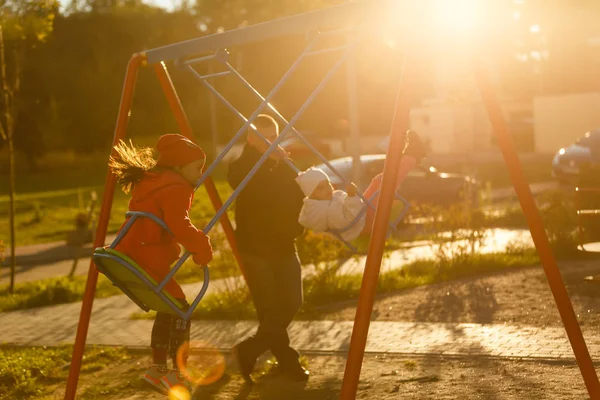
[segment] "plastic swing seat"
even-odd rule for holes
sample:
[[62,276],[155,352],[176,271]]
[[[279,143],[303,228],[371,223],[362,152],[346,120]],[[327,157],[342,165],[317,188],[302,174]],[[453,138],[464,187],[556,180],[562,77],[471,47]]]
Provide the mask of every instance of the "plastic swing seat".
[[151,219],[172,234],[164,222],[152,214],[141,212],[129,212],[125,215],[131,218],[108,248],[100,247],[95,249],[92,257],[97,269],[101,272],[117,287],[145,312],[153,310],[177,315],[184,319],[188,320],[193,311],[208,289],[209,277],[208,267],[204,265],[204,281],[200,292],[189,308],[182,304],[163,288],[190,255],[187,251],[160,284],[153,278],[140,266],[128,256],[114,249],[126,234],[137,218],[142,217]]

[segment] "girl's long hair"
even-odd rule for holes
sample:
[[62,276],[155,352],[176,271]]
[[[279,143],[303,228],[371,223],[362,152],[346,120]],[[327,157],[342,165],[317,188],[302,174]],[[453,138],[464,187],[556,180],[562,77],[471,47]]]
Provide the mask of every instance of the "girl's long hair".
[[135,184],[139,182],[144,177],[146,172],[153,170],[156,166],[156,161],[154,158],[154,149],[147,147],[143,148],[134,146],[130,140],[129,144],[122,140],[114,147],[115,153],[109,158],[109,166],[111,171],[116,177],[124,192],[129,193]]

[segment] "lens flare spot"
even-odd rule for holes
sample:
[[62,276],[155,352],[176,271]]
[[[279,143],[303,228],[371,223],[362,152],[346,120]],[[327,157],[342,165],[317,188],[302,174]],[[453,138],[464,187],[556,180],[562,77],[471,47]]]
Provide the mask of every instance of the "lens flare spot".
[[[197,386],[209,385],[218,381],[224,376],[226,366],[225,358],[221,352],[209,343],[203,342],[186,343],[181,346],[177,354],[177,361],[179,369],[185,376],[187,380]],[[190,352],[190,347],[199,350],[195,352]]]
[[186,388],[182,386],[175,386],[169,390],[168,397],[169,400],[191,400],[191,395],[187,388]]

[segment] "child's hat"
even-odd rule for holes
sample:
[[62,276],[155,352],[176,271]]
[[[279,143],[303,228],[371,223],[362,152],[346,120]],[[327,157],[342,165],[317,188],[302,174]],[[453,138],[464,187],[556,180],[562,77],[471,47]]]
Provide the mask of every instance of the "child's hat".
[[303,172],[300,172],[296,180],[306,197],[310,197],[318,185],[320,183],[325,180],[329,181],[329,179],[325,172],[318,168],[312,167]]
[[157,165],[168,167],[182,166],[198,160],[205,159],[206,156],[203,150],[196,144],[187,138],[179,134],[167,134],[160,137],[157,143],[156,148],[159,154]]

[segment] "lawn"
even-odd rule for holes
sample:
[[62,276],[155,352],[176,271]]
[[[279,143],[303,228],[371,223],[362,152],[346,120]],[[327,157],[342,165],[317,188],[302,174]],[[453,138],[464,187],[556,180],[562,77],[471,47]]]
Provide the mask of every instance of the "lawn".
[[[74,230],[74,217],[86,207],[91,193],[95,191],[99,197],[96,212],[99,213],[104,188],[103,183],[106,171],[93,170],[97,175],[88,175],[87,171],[79,169],[58,171],[61,173],[40,173],[21,178],[17,186],[16,209],[16,245],[19,246],[65,240],[67,233]],[[196,225],[202,227],[215,213],[205,190],[201,188],[195,198],[190,217]],[[129,196],[116,189],[108,229],[109,233],[116,232],[123,221],[128,205]],[[0,186],[0,239],[9,244],[9,196],[5,194],[7,190],[5,181]],[[221,178],[215,182],[223,202],[232,192],[226,181]]]

